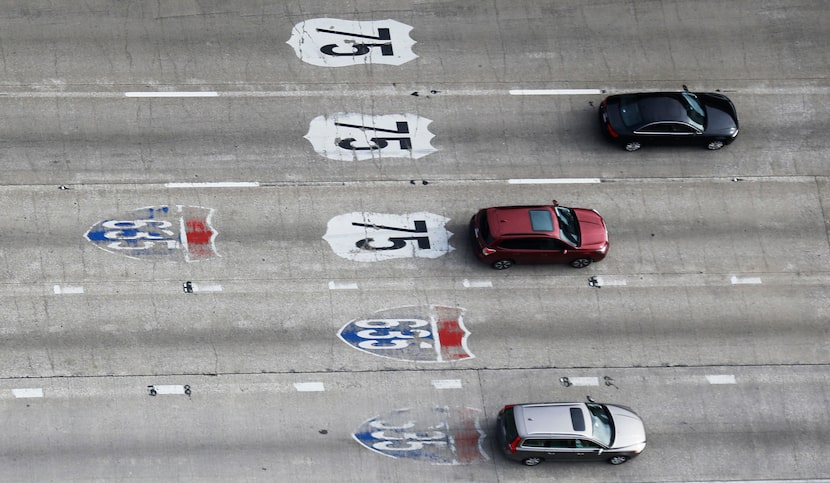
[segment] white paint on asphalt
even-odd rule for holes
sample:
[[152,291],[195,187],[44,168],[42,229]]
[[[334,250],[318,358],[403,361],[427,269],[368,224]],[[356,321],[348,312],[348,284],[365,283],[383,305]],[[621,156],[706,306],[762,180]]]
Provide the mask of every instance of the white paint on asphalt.
[[354,282],[341,282],[329,281],[329,290],[354,290],[358,289],[358,284]]
[[622,278],[608,277],[596,277],[597,285],[602,287],[607,286],[623,286],[627,285],[626,280]]
[[568,380],[572,385],[577,386],[599,386],[599,381],[598,377],[569,377]]
[[445,380],[432,380],[432,384],[435,388],[440,390],[443,389],[462,389],[462,383],[460,379],[447,379]]
[[138,91],[140,92],[125,92],[124,95],[131,98],[183,98],[206,97],[218,97],[219,93],[215,91],[182,91],[160,92]]
[[761,284],[762,282],[761,277],[743,277],[731,276],[731,284]]
[[508,94],[515,95],[531,96],[538,95],[596,95],[605,93],[600,89],[511,89]]
[[218,284],[200,284],[192,283],[191,285],[194,292],[219,292],[223,291],[222,285]]
[[230,188],[253,187],[261,186],[259,182],[207,182],[197,183],[175,182],[164,183],[166,188]]
[[715,385],[732,384],[736,384],[736,379],[734,375],[706,375],[705,377],[709,383]]
[[536,179],[507,179],[508,184],[597,184],[603,182],[598,178],[550,178],[546,179],[542,178]]
[[54,285],[53,289],[55,294],[84,294],[84,288],[80,286],[66,286]]
[[187,394],[187,389],[190,388],[183,385],[153,385],[152,387],[156,392],[157,395],[183,395]]
[[294,383],[293,385],[298,392],[321,392],[325,391],[324,384],[321,382],[304,382],[300,383]]
[[463,286],[466,288],[490,288],[493,286],[492,281],[488,280],[473,280],[463,279]]
[[13,395],[17,398],[40,398],[44,397],[42,388],[21,388],[19,389],[12,389]]

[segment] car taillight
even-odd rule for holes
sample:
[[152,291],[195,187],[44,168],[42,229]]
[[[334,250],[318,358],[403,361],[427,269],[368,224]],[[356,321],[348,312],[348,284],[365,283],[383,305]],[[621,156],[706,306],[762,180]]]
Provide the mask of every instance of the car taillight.
[[521,439],[521,437],[516,437],[513,441],[508,444],[508,449],[509,449],[511,453],[516,453],[516,450],[519,443]]
[[496,250],[489,248],[486,247],[482,249],[482,251],[483,255],[487,256],[492,254],[496,252]]
[[613,138],[617,138],[619,137],[618,133],[615,132],[611,126],[610,123],[606,123],[606,127],[609,133],[609,135],[613,137]]

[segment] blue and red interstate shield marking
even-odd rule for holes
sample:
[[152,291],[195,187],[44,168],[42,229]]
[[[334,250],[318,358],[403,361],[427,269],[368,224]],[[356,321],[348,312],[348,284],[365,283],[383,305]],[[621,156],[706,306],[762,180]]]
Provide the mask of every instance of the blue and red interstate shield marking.
[[481,411],[473,408],[454,408],[437,406],[418,410],[408,408],[396,410],[386,415],[373,418],[364,422],[353,435],[354,439],[363,446],[378,453],[394,458],[406,458],[420,460],[442,465],[457,465],[489,460],[488,456],[483,449],[483,442],[487,435],[481,430],[480,419]]
[[357,349],[377,356],[416,362],[452,362],[475,358],[467,346],[467,339],[470,333],[463,325],[463,308],[431,305],[429,306],[409,306],[386,309],[373,313],[370,317],[352,320],[340,329],[338,336],[347,344]]
[[212,227],[211,220],[214,211],[212,208],[178,205],[172,206],[162,205],[140,208],[122,217],[102,220],[97,223],[85,233],[84,237],[103,250],[136,259],[151,257],[180,257],[189,262],[203,260],[218,256],[214,242],[218,232]]

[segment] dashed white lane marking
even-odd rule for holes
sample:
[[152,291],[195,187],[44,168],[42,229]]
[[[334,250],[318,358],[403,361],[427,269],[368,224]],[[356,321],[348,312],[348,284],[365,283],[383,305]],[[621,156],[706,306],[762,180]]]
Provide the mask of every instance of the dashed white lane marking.
[[192,283],[191,285],[194,292],[220,292],[223,290],[222,285],[218,284],[200,284]]
[[153,385],[152,387],[158,395],[182,395],[186,394],[189,387],[190,386],[186,387],[185,385]]
[[544,179],[542,178],[536,179],[530,178],[532,179],[507,179],[508,184],[595,184],[603,182],[598,178],[552,178]]
[[466,288],[492,288],[492,281],[488,280],[480,280],[480,281],[464,279],[463,282],[463,286]]
[[53,288],[55,294],[84,294],[84,289],[80,286],[66,286],[54,285]]
[[599,381],[598,377],[569,377],[568,380],[572,385],[577,386],[599,386]]
[[536,95],[593,95],[602,94],[605,92],[600,89],[511,89],[508,94],[515,95],[527,95],[531,96]]
[[462,383],[460,379],[447,379],[445,380],[432,380],[432,385],[437,389],[462,389]]
[[731,276],[731,284],[761,284],[762,282],[761,277],[743,277]]
[[138,98],[183,98],[206,97],[218,97],[220,93],[213,91],[179,91],[157,92],[138,91],[136,92],[126,92],[123,94],[127,97]]
[[347,283],[331,281],[329,283],[329,290],[354,290],[358,289],[358,284],[353,282]]
[[175,182],[165,183],[165,187],[170,188],[228,188],[251,187],[256,187],[260,186],[260,182],[205,182],[197,183]]
[[627,285],[626,280],[621,278],[607,277],[596,277],[597,285],[602,286],[623,286]]
[[706,375],[705,377],[709,383],[714,385],[729,384],[736,384],[736,379],[734,375]]
[[294,383],[293,385],[298,392],[321,392],[325,391],[324,384],[321,382],[305,382],[301,383]]
[[12,389],[13,395],[17,398],[40,398],[44,397],[42,388],[21,388],[19,389]]

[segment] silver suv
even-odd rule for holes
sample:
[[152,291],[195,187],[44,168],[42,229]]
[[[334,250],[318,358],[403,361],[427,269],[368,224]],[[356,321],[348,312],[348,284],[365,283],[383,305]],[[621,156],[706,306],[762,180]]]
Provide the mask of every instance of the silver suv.
[[627,407],[590,401],[586,403],[544,403],[507,405],[498,414],[499,443],[507,458],[521,462],[528,466],[536,466],[545,460],[556,461],[606,461],[615,465],[621,464],[636,456],[644,450],[646,443],[644,424],[638,415]]

